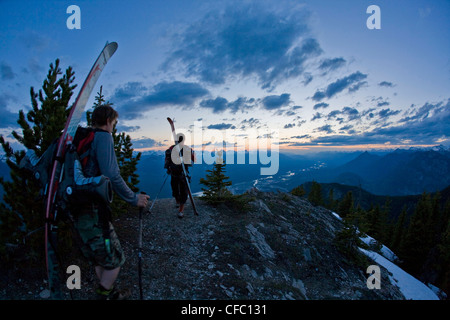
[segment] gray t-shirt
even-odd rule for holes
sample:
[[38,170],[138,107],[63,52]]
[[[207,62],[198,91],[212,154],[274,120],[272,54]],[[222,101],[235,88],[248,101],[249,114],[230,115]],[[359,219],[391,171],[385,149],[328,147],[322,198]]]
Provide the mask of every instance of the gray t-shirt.
[[133,205],[137,205],[137,196],[127,185],[121,176],[114,149],[114,142],[111,134],[105,131],[100,131],[95,133],[94,139],[91,146],[93,150],[94,154],[100,173],[110,179],[114,192],[120,196],[125,201]]

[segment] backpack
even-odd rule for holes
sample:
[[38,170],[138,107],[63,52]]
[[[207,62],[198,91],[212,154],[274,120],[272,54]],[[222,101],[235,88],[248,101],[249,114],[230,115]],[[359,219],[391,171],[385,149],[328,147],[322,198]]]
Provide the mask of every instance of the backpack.
[[82,127],[78,127],[74,138],[73,143],[75,145],[77,153],[83,169],[83,173],[90,158],[91,152],[92,151],[91,146],[95,136],[95,133],[99,130],[88,127],[86,128]]
[[[173,148],[176,146],[174,145],[165,151],[165,159],[164,168],[167,169],[168,174],[170,174],[173,176],[182,176],[183,174],[183,170],[181,166],[181,164],[175,164],[172,160],[172,156]],[[189,174],[188,167],[192,166],[192,162],[189,164],[184,162],[184,166],[187,174]],[[183,155],[183,151],[184,149],[185,148],[181,149],[181,155]],[[193,160],[193,156],[191,156],[191,160]],[[190,147],[189,150],[191,150]]]
[[[97,129],[78,127],[74,140],[66,145],[63,155],[59,161],[63,161],[62,171],[63,169],[61,182],[60,180],[56,194],[58,203],[65,209],[68,205],[80,205],[97,201],[107,204],[111,204],[113,195],[111,181],[105,176],[101,175],[93,177],[86,177],[84,170],[89,160],[92,151],[91,146]],[[59,139],[55,139],[39,159],[34,150],[28,150],[25,156],[20,162],[19,167],[30,173],[35,180],[37,180],[41,188],[41,195],[45,197],[50,180],[53,163],[56,158],[57,147]]]

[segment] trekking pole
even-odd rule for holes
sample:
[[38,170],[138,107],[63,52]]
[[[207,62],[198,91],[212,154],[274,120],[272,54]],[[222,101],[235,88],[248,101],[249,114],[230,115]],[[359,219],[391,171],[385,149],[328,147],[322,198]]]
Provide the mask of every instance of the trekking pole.
[[169,175],[169,174],[166,173],[166,176],[164,181],[159,191],[154,200],[153,200],[151,205],[148,211],[149,212],[151,212],[152,209],[163,188]]
[[[138,264],[138,274],[139,282],[140,300],[143,300],[142,276],[142,232],[143,234],[142,225],[142,219],[143,211],[147,208],[141,207],[139,211],[139,229],[138,250],[138,259],[139,257]],[[141,194],[146,194],[145,192],[141,192]]]

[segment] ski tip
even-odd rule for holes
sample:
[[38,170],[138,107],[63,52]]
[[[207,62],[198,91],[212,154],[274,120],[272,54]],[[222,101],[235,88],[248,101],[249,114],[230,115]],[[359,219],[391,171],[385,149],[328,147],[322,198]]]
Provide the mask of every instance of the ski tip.
[[105,46],[105,50],[107,47],[110,56],[112,56],[114,54],[118,47],[118,43],[116,42],[107,42]]

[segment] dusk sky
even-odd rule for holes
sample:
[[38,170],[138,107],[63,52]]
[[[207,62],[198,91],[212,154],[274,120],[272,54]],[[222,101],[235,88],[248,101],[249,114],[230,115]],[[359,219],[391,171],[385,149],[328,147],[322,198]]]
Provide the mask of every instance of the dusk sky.
[[[12,142],[11,131],[17,129],[18,110],[30,110],[30,86],[40,90],[51,63],[60,58],[62,72],[70,65],[74,68],[77,86],[72,103],[94,61],[107,41],[118,43],[118,50],[108,63],[95,88],[87,107],[91,107],[101,84],[105,96],[120,113],[119,130],[127,132],[133,139],[135,149],[163,149],[172,141],[167,117],[174,117],[177,128],[189,132],[199,120],[204,130],[203,145],[209,144],[214,136],[227,132],[227,141],[238,140],[250,132],[272,136],[281,149],[304,150],[387,148],[418,146],[450,145],[450,0],[370,0],[221,1],[179,0],[145,1],[19,1],[1,0],[0,6],[0,133]],[[68,29],[67,22],[73,14],[65,12],[71,4],[80,7],[80,29]],[[374,14],[365,12],[370,5],[379,6],[380,29],[369,29],[366,22]]]

